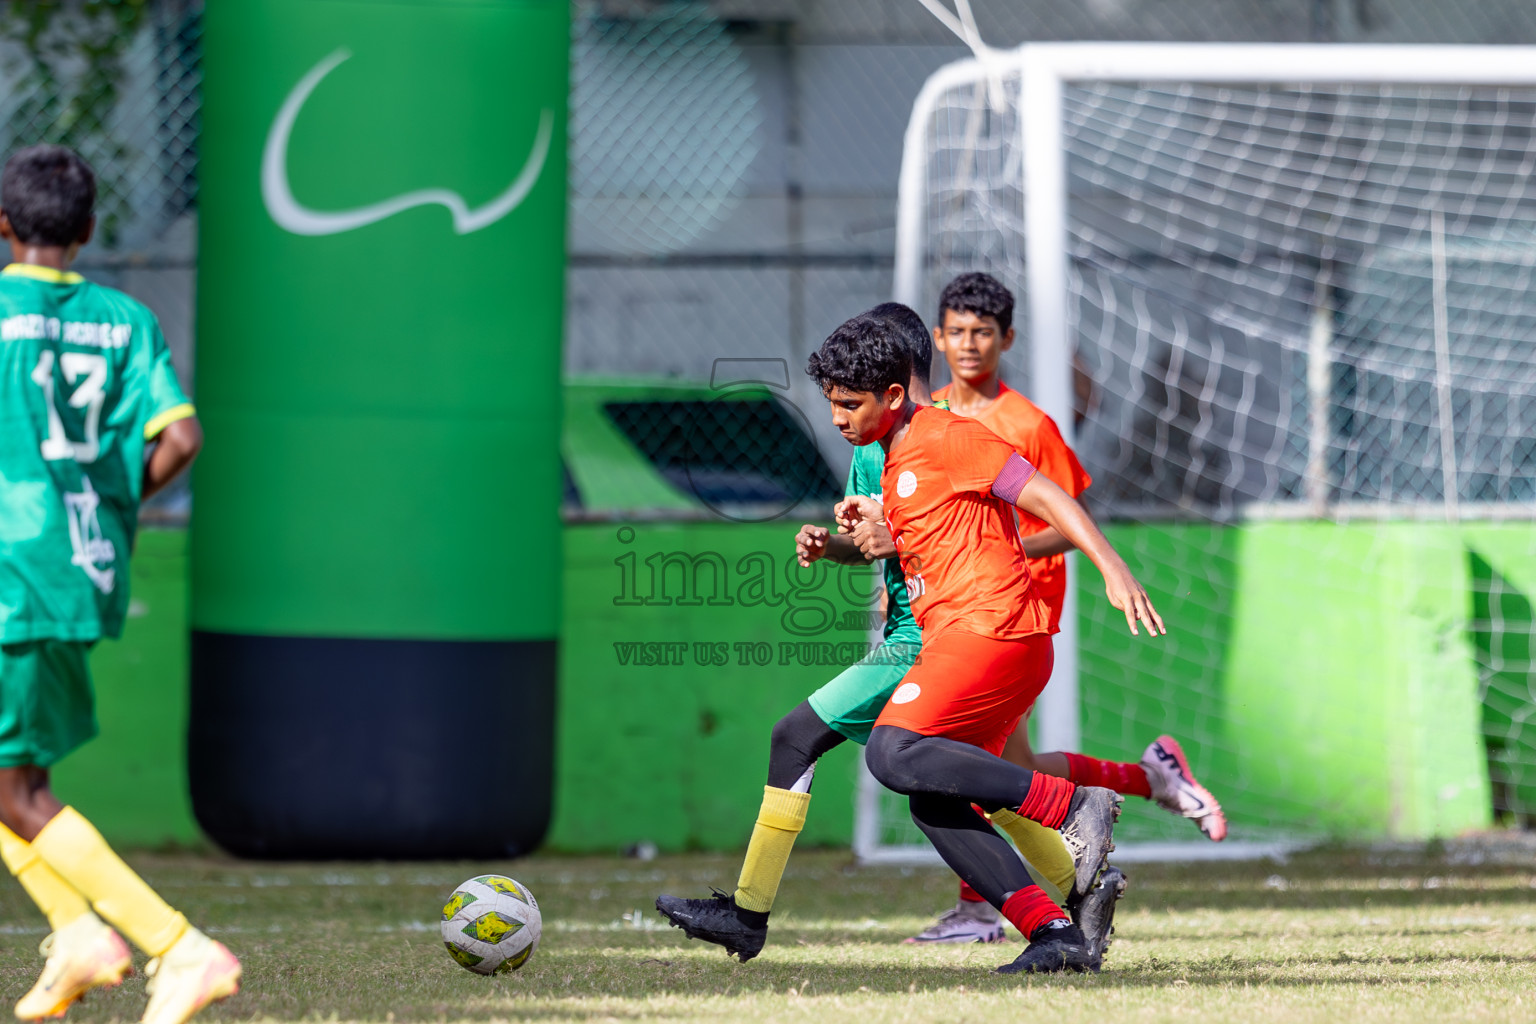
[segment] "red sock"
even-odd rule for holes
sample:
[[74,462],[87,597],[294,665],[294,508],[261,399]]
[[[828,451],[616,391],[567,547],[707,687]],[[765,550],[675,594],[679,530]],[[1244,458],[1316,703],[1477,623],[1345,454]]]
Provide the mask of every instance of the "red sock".
[[1047,896],[1038,886],[1032,884],[1010,896],[1001,909],[1003,916],[1018,929],[1023,936],[1027,939],[1043,925],[1056,920],[1067,920],[1067,916],[1056,903]]
[[960,882],[960,900],[964,902],[971,902],[975,903],[986,902],[984,898],[978,893],[966,882],[962,879]]
[[1066,818],[1071,799],[1076,787],[1072,782],[1035,771],[1029,791],[1017,812],[1021,816],[1037,822],[1050,828],[1058,828]]
[[1122,794],[1139,796],[1148,799],[1152,796],[1145,770],[1138,764],[1123,763],[1101,760],[1074,753],[1063,753],[1064,757],[1068,760],[1072,781],[1080,785],[1108,788]]

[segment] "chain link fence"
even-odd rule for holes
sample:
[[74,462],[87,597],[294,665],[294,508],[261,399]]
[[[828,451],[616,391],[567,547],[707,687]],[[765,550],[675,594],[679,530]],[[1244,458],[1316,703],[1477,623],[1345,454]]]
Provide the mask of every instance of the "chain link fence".
[[[802,409],[831,473],[842,476],[850,454],[821,411],[822,398],[800,372],[809,353],[841,319],[890,296],[896,187],[902,137],[915,95],[931,71],[968,51],[916,0],[848,0],[835,4],[764,0],[681,4],[596,0],[574,6],[571,258],[565,365],[572,378],[611,375],[705,383],[720,357],[778,358],[791,369],[778,400]],[[1514,1],[1452,8],[1422,0],[1293,0],[1279,3],[1221,0],[1175,5],[1125,0],[1114,3],[973,4],[982,38],[996,45],[1069,39],[1240,42],[1514,42],[1536,39],[1536,11]],[[1173,432],[1201,433],[1182,392],[1169,392]],[[1156,482],[1143,468],[1122,475],[1133,491]],[[1092,396],[1115,384],[1106,379],[1083,389]],[[757,448],[767,460],[775,448],[766,436]],[[1135,505],[1138,494],[1116,494],[1117,503]],[[667,417],[657,417],[655,431],[671,430]]]
[[[917,0],[711,0],[704,2],[577,0],[572,9],[571,201],[566,364],[569,376],[693,383],[708,391],[717,359],[780,359],[789,372],[769,388],[776,401],[799,411],[829,473],[841,478],[850,454],[820,413],[822,399],[800,370],[810,352],[845,316],[890,297],[895,195],[902,137],[916,92],[931,71],[966,51]],[[200,0],[29,0],[0,7],[0,130],[6,150],[46,139],[77,147],[97,169],[101,180],[100,230],[79,263],[83,271],[140,298],[156,310],[189,387],[193,373]],[[995,45],[1063,39],[1240,41],[1513,42],[1536,40],[1536,11],[1517,1],[1445,6],[1425,0],[1211,0],[1175,5],[1136,0],[1090,5],[1053,0],[1029,5],[986,2],[973,5],[982,37]],[[185,490],[159,500],[154,515],[185,516]],[[675,412],[657,406],[656,431],[675,431]],[[777,444],[766,435],[754,450],[770,460]]]

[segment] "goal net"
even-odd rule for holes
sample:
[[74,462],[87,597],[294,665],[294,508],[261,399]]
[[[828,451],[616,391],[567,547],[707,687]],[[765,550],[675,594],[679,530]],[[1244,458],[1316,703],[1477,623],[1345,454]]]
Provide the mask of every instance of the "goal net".
[[[902,173],[896,295],[931,317],[942,284],[960,271],[988,270],[1016,292],[1018,341],[1003,363],[1004,377],[1056,416],[1095,479],[1084,500],[1151,591],[1170,628],[1164,640],[1132,640],[1087,561],[1075,561],[1079,611],[1057,644],[1068,677],[1054,679],[1037,714],[1036,750],[1069,749],[1132,762],[1158,733],[1173,733],[1230,814],[1232,844],[1336,838],[1425,837],[1536,818],[1536,677],[1531,603],[1536,583],[1536,53],[1514,48],[1038,44],[945,67],[929,81],[913,112]],[[902,858],[924,848],[902,802],[866,780],[855,829],[861,856]],[[1200,841],[1194,828],[1132,797],[1120,829],[1121,844]]]

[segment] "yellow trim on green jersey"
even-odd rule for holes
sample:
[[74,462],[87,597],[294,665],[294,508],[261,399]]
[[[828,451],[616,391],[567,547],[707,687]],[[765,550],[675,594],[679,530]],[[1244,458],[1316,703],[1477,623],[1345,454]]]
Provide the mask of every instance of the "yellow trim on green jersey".
[[86,279],[80,274],[32,264],[20,263],[12,263],[4,268],[0,273],[6,276],[22,277],[47,283],[62,284],[80,284]]
[[181,403],[157,415],[147,422],[144,429],[144,440],[151,440],[172,423],[196,415],[196,410],[192,403]]

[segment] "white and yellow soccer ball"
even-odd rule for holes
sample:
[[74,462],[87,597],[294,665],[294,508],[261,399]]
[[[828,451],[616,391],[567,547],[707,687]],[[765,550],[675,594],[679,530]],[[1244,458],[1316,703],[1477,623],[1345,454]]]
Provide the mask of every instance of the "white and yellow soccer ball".
[[485,975],[505,973],[518,969],[528,961],[538,946],[542,928],[541,915],[535,898],[525,886],[507,876],[489,874],[474,877],[459,885],[442,908],[441,935],[450,956],[469,971]]

